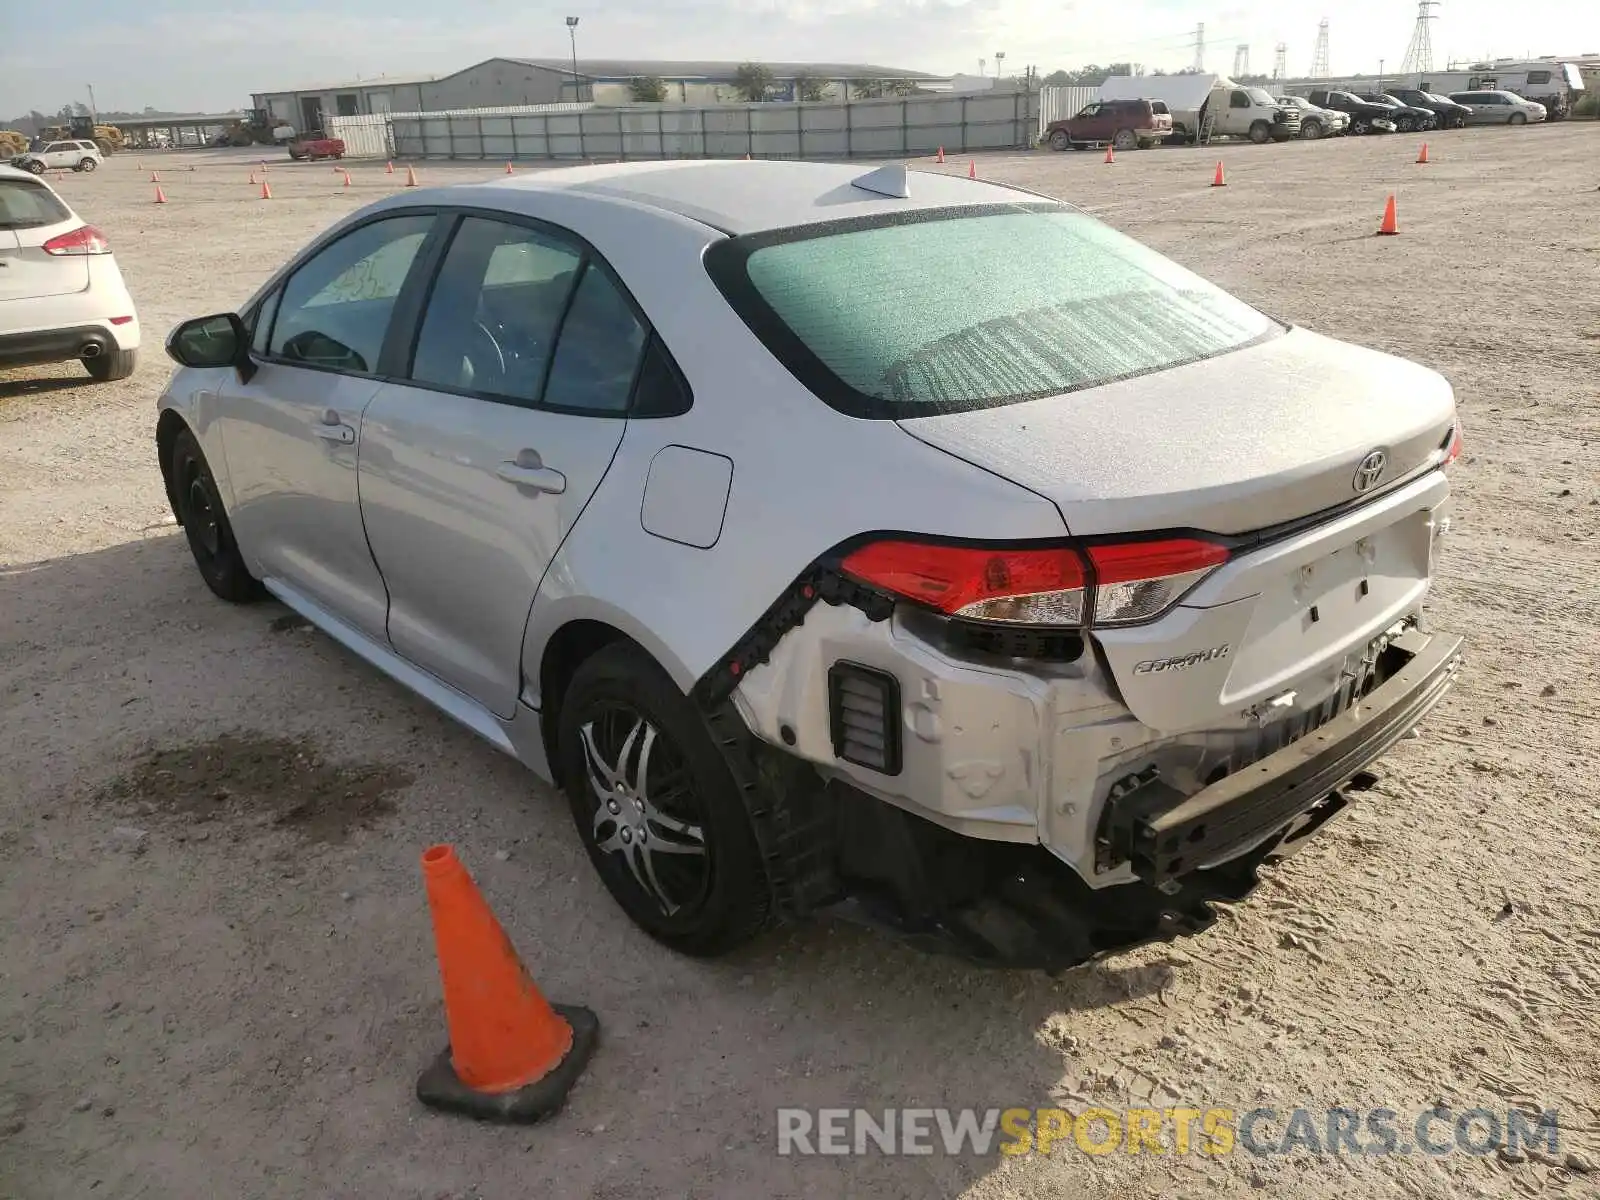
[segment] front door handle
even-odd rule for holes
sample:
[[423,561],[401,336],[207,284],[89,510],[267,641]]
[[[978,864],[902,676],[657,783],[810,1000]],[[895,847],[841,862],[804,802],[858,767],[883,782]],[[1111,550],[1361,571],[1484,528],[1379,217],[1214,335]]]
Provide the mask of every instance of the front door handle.
[[566,477],[560,472],[550,467],[529,465],[516,461],[501,462],[497,470],[498,477],[519,487],[538,492],[556,495],[564,493],[567,485]]
[[341,424],[332,426],[324,424],[315,427],[314,432],[318,438],[343,445],[349,445],[354,443],[356,439],[356,431],[350,426]]

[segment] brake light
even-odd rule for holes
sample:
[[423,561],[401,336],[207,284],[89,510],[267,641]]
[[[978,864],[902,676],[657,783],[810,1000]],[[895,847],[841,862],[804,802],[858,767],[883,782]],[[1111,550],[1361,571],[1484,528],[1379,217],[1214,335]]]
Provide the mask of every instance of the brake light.
[[1444,457],[1440,466],[1447,469],[1459,458],[1462,451],[1463,441],[1460,424],[1458,420],[1452,427],[1443,445]]
[[93,226],[85,225],[50,239],[40,247],[48,254],[62,256],[94,255],[111,253],[111,248],[103,233]]
[[1156,541],[1091,546],[1088,552],[1094,568],[1096,587],[1094,621],[1096,625],[1131,623],[1149,619],[1167,609],[1205,576],[1228,559],[1229,551],[1219,544],[1192,539],[1169,539]]
[[1082,626],[1090,617],[1090,595],[1093,591],[1093,624],[1124,624],[1147,620],[1166,610],[1230,555],[1225,546],[1196,539],[1167,539],[1093,546],[1087,550],[1088,561],[1076,550],[1066,547],[1031,549],[988,549],[899,540],[873,542],[850,553],[841,565],[844,572],[863,582],[951,616],[974,620],[1054,626]]
[[987,549],[905,541],[884,541],[867,544],[846,557],[842,565],[846,573],[903,597],[958,617],[1023,623],[1076,624],[1083,620],[1085,577],[1083,560],[1069,548],[1023,549]]

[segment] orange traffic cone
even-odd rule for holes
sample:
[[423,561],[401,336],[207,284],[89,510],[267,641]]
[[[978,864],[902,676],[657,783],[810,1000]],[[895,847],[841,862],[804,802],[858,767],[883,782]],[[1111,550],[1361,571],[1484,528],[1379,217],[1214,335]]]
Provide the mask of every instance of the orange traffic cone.
[[969,169],[968,178],[973,180],[977,179],[977,174],[974,160],[969,160]]
[[1224,175],[1223,163],[1219,161],[1216,167],[1211,187],[1221,187],[1226,186]]
[[386,167],[386,173],[391,175],[395,173],[392,161],[388,161]]
[[495,917],[450,845],[435,845],[422,854],[422,866],[435,937],[450,1044],[417,1080],[417,1096],[424,1104],[484,1120],[531,1124],[559,1110],[594,1050],[599,1030],[598,1018],[586,1008],[550,1004],[534,984]]
[[406,187],[415,187],[419,186],[414,167],[408,165],[407,172]]
[[343,169],[343,188],[348,189],[352,186],[348,169]]
[[1398,235],[1396,204],[1395,194],[1390,194],[1388,198],[1380,227],[1377,235]]
[[514,174],[513,164],[508,160],[505,167],[505,174],[510,175]]
[[271,200],[272,194],[268,183],[264,178],[261,182],[260,199],[265,200]]
[[1114,147],[1108,144],[1106,149],[1106,153],[1104,161],[1107,164],[1113,164],[1115,160],[1114,157]]
[[940,145],[935,159],[936,163],[942,164],[946,161],[945,156],[944,148]]
[[155,187],[154,203],[159,204],[165,204],[167,201],[161,186],[158,182]]
[[1419,154],[1416,163],[1420,165],[1429,163],[1428,146],[1425,141],[1421,146]]
[[159,173],[158,171],[151,171],[150,183],[155,184],[160,182]]

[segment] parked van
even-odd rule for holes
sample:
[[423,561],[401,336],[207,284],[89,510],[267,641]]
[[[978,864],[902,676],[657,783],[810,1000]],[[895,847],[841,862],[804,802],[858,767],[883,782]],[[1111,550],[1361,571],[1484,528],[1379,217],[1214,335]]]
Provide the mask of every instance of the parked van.
[[1287,141],[1299,135],[1301,114],[1296,108],[1280,104],[1263,88],[1242,86],[1221,75],[1190,74],[1158,76],[1111,76],[1100,87],[1101,100],[1145,99],[1164,102],[1170,111],[1174,139],[1192,143],[1216,136],[1248,137],[1252,142]]
[[1109,144],[1120,150],[1147,148],[1164,140],[1173,132],[1172,118],[1162,103],[1159,110],[1147,99],[1103,100],[1089,104],[1073,117],[1053,122],[1046,128],[1042,139],[1054,150],[1081,149],[1102,144]]

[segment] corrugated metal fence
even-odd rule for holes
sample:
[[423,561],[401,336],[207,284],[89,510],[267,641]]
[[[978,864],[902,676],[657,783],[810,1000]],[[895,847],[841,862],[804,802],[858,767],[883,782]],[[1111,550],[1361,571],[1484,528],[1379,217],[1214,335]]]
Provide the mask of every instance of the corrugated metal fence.
[[328,136],[342,139],[346,144],[346,156],[354,158],[389,158],[398,156],[393,125],[397,121],[419,121],[448,115],[462,118],[584,111],[594,107],[590,102],[568,102],[538,105],[458,110],[448,113],[374,113],[330,118],[327,123]]
[[330,130],[346,140],[348,155],[418,159],[644,159],[726,157],[801,158],[928,155],[942,148],[951,153],[1032,146],[1036,138],[1039,96],[1035,92],[949,96],[918,96],[837,104],[768,103],[695,108],[670,105],[607,107],[580,105],[390,115],[340,121],[382,121],[386,128],[383,151],[363,125],[348,126],[353,136]]
[[1099,98],[1099,88],[1092,86],[1073,86],[1051,85],[1042,87],[1040,93],[1038,131],[1041,136],[1050,123],[1074,116],[1086,106]]

